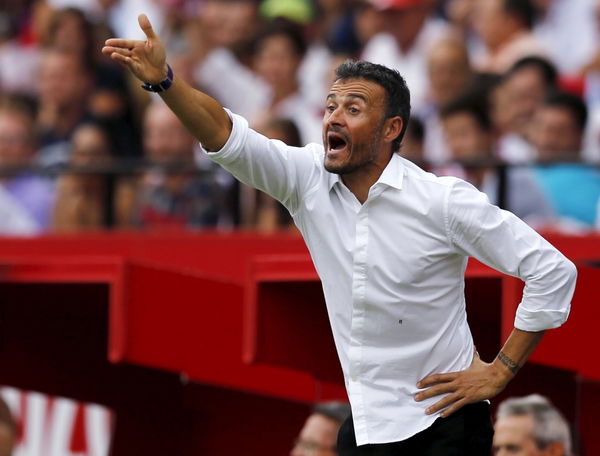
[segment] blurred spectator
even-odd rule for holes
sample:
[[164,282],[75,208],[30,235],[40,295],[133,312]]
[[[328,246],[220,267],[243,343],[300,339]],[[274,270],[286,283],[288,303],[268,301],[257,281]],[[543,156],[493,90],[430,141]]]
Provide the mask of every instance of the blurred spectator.
[[56,181],[56,199],[53,215],[53,229],[57,231],[81,231],[108,227],[107,214],[107,200],[110,181],[107,174],[101,173],[108,170],[111,159],[111,154],[108,137],[103,129],[99,125],[92,123],[86,123],[77,127],[73,134],[72,147],[68,165],[71,172],[63,172]]
[[92,118],[88,108],[88,101],[93,85],[93,74],[79,53],[72,51],[55,48],[51,48],[44,51],[40,64],[39,79],[39,102],[37,122],[37,126],[40,132],[40,149],[37,161],[44,166],[51,166],[67,163],[70,146],[69,142],[73,131],[81,123]]
[[102,123],[104,127],[110,135],[109,139],[118,156],[141,156],[141,147],[139,143],[139,129],[134,120],[133,105],[133,100],[129,93],[129,88],[121,67],[97,51],[101,47],[99,29],[87,19],[81,10],[74,8],[67,8],[55,11],[51,14],[43,42],[45,48],[56,49],[78,55],[93,79],[89,89],[87,100],[87,110],[90,116]]
[[16,425],[8,407],[4,400],[0,397],[0,456],[11,456],[14,447],[16,443],[17,434]]
[[539,226],[551,223],[555,216],[549,203],[529,168],[521,167],[506,167],[494,161],[494,133],[487,109],[486,97],[479,93],[474,92],[454,100],[442,108],[441,115],[444,131],[455,167],[450,169],[446,168],[444,174],[452,174],[463,178],[486,194],[492,203],[510,211],[528,223]]
[[587,119],[587,109],[582,99],[569,93],[557,92],[549,96],[535,112],[531,126],[530,138],[536,150],[541,164],[536,167],[536,177],[559,217],[569,222],[574,222],[590,229],[595,225],[597,206],[600,196],[600,174],[594,166],[579,163],[584,131]]
[[493,451],[496,456],[538,455],[559,456],[572,456],[572,446],[569,426],[562,414],[545,397],[536,394],[523,397],[508,399],[499,404],[494,428]]
[[15,94],[33,94],[35,90],[35,79],[38,57],[36,45],[23,37],[31,14],[31,9],[23,2],[9,2],[5,5],[3,1],[0,11],[0,93]]
[[[255,229],[262,232],[271,232],[285,230],[295,232],[296,229],[290,214],[284,206],[268,195],[248,186],[241,186],[241,214],[242,226]],[[282,118],[275,117],[269,119],[256,130],[270,138],[280,140],[290,146],[299,147],[303,145],[300,137],[300,133],[293,120]]]
[[434,43],[450,32],[447,24],[432,18],[435,2],[431,0],[369,0],[382,14],[385,32],[376,35],[366,44],[361,59],[385,65],[399,71],[405,79],[410,90],[412,111],[418,113],[423,107],[425,101],[427,88],[427,65],[426,60],[427,52]]
[[530,0],[480,0],[475,3],[473,15],[473,27],[485,46],[485,53],[474,60],[475,67],[480,71],[502,73],[508,70],[515,62],[524,57],[533,55],[542,56],[547,56],[548,52],[541,42],[536,39],[532,32],[535,19],[535,8]]
[[424,158],[424,150],[425,128],[422,122],[416,117],[412,117],[409,121],[406,131],[401,144],[400,155],[423,168],[428,168],[429,163]]
[[306,44],[299,29],[291,23],[279,22],[270,25],[257,37],[253,63],[253,70],[268,84],[270,91],[269,103],[265,110],[254,113],[249,121],[256,125],[264,118],[273,117],[282,117],[291,119],[299,129],[302,144],[314,142],[320,143],[322,139],[321,113],[314,110],[310,104],[306,102],[299,90],[299,81],[297,77],[299,67],[306,50]]
[[242,49],[247,50],[258,26],[258,11],[256,2],[249,0],[209,0],[202,3],[196,25],[193,21],[188,29],[188,41],[191,45],[188,51],[193,59],[192,66],[193,82],[222,103],[226,107],[248,119],[260,108],[267,108],[269,97],[269,86],[248,67],[248,55],[240,56],[238,51]]
[[574,75],[586,64],[592,59],[597,46],[599,35],[596,29],[595,0],[532,0],[537,12],[537,19],[533,30],[534,34],[544,45],[549,52],[549,56],[561,74]]
[[338,432],[341,425],[350,415],[351,412],[350,405],[342,402],[325,402],[316,405],[302,428],[289,456],[317,456],[334,455],[338,454],[336,449]]
[[463,40],[455,37],[448,37],[437,41],[429,50],[427,57],[428,96],[426,105],[420,114],[425,126],[425,141],[424,158],[431,163],[441,163],[449,159],[449,151],[443,135],[439,117],[439,108],[453,98],[466,91],[469,85],[473,83],[473,72],[471,67],[467,49]]
[[151,168],[136,178],[124,179],[118,187],[116,198],[117,224],[122,227],[171,228],[203,228],[216,226],[223,206],[223,192],[216,183],[214,174],[207,172],[201,173],[195,163],[194,150],[196,141],[167,106],[160,101],[149,105],[145,113],[143,127],[146,158]]
[[[14,209],[10,211],[21,221],[18,225],[23,230],[23,234],[29,234],[33,232],[42,231],[48,228],[53,198],[53,184],[49,179],[32,173],[29,169],[32,165],[36,150],[33,113],[27,104],[18,99],[9,99],[0,104],[0,168],[3,172],[0,176],[0,187],[3,191],[5,207],[19,208],[17,214]],[[6,201],[11,199],[12,203]]]
[[500,134],[498,150],[498,156],[503,160],[509,163],[526,163],[535,160],[535,151],[530,144],[528,136],[531,131],[530,125],[535,111],[549,93],[557,88],[557,73],[555,68],[548,60],[538,57],[525,57],[515,63],[505,75],[502,83],[494,93],[494,102],[492,108],[492,117],[497,130]]

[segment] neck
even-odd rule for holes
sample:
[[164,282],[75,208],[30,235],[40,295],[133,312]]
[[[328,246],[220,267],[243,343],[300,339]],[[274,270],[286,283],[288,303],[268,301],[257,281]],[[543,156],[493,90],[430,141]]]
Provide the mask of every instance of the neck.
[[369,163],[350,173],[344,174],[341,177],[343,183],[356,197],[361,204],[364,204],[368,197],[370,188],[375,184],[392,158],[392,152],[385,154],[380,154],[376,159]]

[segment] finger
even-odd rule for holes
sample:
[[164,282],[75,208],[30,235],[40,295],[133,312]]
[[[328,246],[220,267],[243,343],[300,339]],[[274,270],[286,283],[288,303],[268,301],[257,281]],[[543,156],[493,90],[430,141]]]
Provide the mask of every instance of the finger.
[[441,417],[446,418],[456,412],[465,405],[467,404],[467,400],[466,399],[462,399],[457,401],[441,413]]
[[448,382],[453,381],[456,377],[458,373],[448,373],[444,374],[434,374],[425,378],[420,380],[417,384],[417,388],[423,388],[440,383]]
[[125,48],[129,49],[133,48],[137,45],[143,45],[145,42],[138,40],[133,40],[116,38],[112,38],[105,41],[105,45],[118,48]]
[[459,393],[455,393],[445,397],[431,406],[426,409],[425,413],[429,415],[434,414],[443,409],[457,402],[462,399],[458,394]]
[[134,62],[132,60],[130,57],[121,54],[117,52],[112,52],[114,53],[110,54],[111,59],[115,60],[121,63],[128,65]]
[[105,55],[110,55],[113,53],[117,53],[121,55],[129,57],[132,55],[132,51],[130,49],[122,48],[117,48],[110,46],[106,46],[102,48],[102,53],[107,54]]
[[151,24],[148,18],[145,14],[140,14],[138,17],[138,22],[141,28],[144,32],[148,39],[152,39],[157,37],[156,36],[153,29]]
[[443,394],[447,393],[451,393],[455,392],[456,388],[454,384],[450,383],[442,383],[433,386],[422,391],[415,395],[415,400],[418,402]]

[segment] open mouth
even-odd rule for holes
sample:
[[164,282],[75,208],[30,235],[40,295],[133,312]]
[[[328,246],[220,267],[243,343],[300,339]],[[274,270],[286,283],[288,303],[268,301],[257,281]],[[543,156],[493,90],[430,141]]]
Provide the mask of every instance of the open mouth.
[[347,145],[347,140],[342,134],[330,131],[327,135],[328,147],[329,151],[336,152],[343,150]]

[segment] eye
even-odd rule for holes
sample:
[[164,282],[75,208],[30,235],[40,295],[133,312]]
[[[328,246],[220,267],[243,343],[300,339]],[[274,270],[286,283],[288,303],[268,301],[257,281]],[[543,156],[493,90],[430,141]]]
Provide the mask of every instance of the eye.
[[358,108],[354,107],[350,107],[349,110],[350,113],[353,114],[358,114],[360,112]]
[[335,110],[335,106],[333,105],[327,105],[326,107],[326,111],[330,113],[331,113]]

